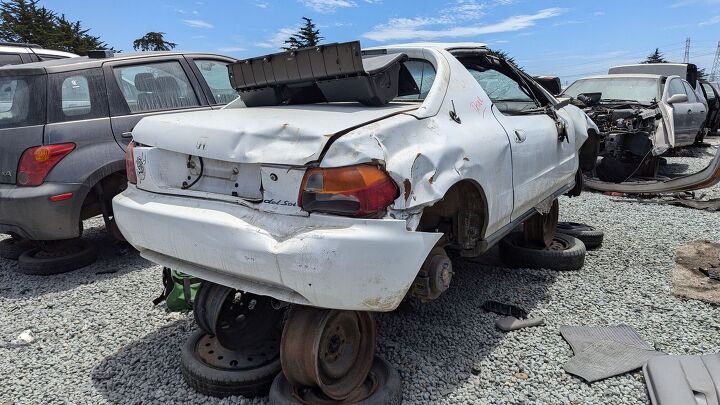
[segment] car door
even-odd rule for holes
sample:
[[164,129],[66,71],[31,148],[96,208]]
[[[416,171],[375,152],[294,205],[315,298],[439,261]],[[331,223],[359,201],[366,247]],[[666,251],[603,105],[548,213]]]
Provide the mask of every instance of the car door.
[[103,67],[108,88],[112,130],[117,143],[124,149],[132,138],[132,130],[139,121],[146,116],[178,112],[210,109],[207,98],[184,57],[177,55],[135,59],[106,63]]
[[468,69],[478,81],[493,102],[492,109],[493,115],[505,130],[511,140],[510,144],[512,160],[514,199],[512,219],[518,218],[560,189],[572,179],[577,169],[575,160],[574,139],[568,141],[559,139],[556,119],[550,116],[541,107],[549,106],[550,100],[539,97],[540,91],[532,92],[527,90],[528,82],[523,83],[521,78],[508,71],[501,71],[489,66]]
[[703,88],[706,93],[706,98],[710,107],[710,110],[708,114],[708,119],[706,123],[706,126],[711,134],[715,134],[720,126],[720,93],[711,83],[703,82]]
[[231,58],[224,58],[216,56],[199,56],[186,57],[191,68],[207,97],[209,103],[213,109],[218,109],[236,99],[239,95],[232,86],[229,78],[228,65],[237,61]]
[[694,90],[688,82],[683,81],[683,83],[685,90],[688,95],[689,111],[690,119],[689,123],[690,127],[690,134],[696,135],[702,130],[708,114],[706,104],[699,98]]
[[[690,137],[692,106],[690,106],[689,97],[687,102],[670,104],[673,113],[674,129],[675,133],[674,140],[674,146],[686,145]],[[668,100],[672,95],[680,94],[687,95],[686,91],[681,79],[677,78],[672,78],[667,82],[664,96],[664,100]]]

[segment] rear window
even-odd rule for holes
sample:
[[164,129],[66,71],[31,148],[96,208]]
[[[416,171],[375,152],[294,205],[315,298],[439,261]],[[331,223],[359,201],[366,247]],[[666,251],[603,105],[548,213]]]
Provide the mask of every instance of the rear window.
[[45,109],[46,103],[46,75],[34,75],[32,76],[6,76],[0,77],[0,129],[16,127],[21,127],[45,124],[46,113]]
[[109,117],[108,106],[102,71],[97,68],[50,75],[48,121],[52,123]]
[[410,60],[403,63],[403,64],[410,74],[415,82],[416,86],[420,90],[420,94],[415,94],[402,96],[395,98],[398,100],[424,100],[429,92],[435,79],[436,73],[434,66],[430,62],[422,60]]

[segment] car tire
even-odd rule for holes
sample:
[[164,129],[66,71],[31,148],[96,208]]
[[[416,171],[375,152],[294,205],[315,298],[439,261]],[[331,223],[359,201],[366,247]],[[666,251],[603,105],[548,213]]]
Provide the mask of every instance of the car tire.
[[499,250],[501,261],[511,268],[519,268],[542,269],[562,271],[568,271],[579,270],[584,264],[586,249],[582,241],[572,236],[557,233],[550,248],[539,247],[525,243],[524,234],[515,232],[509,235],[500,241]]
[[26,251],[21,254],[18,259],[18,272],[31,275],[51,275],[64,273],[84,267],[93,263],[97,260],[97,255],[94,247],[83,242],[79,242],[72,247],[51,252],[48,252],[39,248],[34,248]]
[[270,360],[253,369],[241,369],[223,368],[207,363],[198,352],[201,339],[214,338],[200,329],[190,335],[182,349],[181,360],[181,372],[188,385],[196,391],[205,395],[222,398],[230,396],[239,395],[246,397],[253,397],[267,394],[274,379],[281,371],[281,366],[279,354],[279,333],[277,340],[272,347],[275,352]]
[[[373,377],[366,380],[366,385],[378,380],[378,386],[375,390],[364,388],[372,394],[363,398],[351,398],[340,403],[363,405],[394,405],[402,403],[401,380],[398,371],[382,358],[375,356],[370,373]],[[336,403],[321,394],[316,394],[316,389],[303,388],[299,389],[293,386],[281,372],[275,379],[269,392],[269,403],[275,405],[292,405],[314,403]]]
[[604,239],[604,233],[589,225],[572,222],[560,222],[558,225],[558,232],[575,237],[583,242],[587,250],[595,249],[601,247]]
[[15,237],[12,236],[8,238],[0,241],[0,257],[7,259],[16,260],[19,258],[22,253],[35,247],[34,243],[30,240]]

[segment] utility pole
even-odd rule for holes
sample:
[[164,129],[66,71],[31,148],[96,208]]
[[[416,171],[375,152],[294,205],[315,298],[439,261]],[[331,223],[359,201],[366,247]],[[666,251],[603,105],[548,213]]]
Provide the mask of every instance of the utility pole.
[[689,63],[690,47],[691,40],[689,37],[686,39],[685,46],[685,51],[683,63]]
[[715,56],[714,62],[712,66],[710,77],[710,81],[715,82],[717,82],[720,77],[718,77],[720,74],[720,42],[719,40]]

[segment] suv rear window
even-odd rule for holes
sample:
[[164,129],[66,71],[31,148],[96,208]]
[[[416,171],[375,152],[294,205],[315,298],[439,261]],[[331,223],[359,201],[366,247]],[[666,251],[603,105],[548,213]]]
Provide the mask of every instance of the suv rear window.
[[45,109],[46,101],[46,75],[33,75],[31,76],[4,76],[0,77],[0,128],[22,127],[26,126],[41,125],[45,124],[46,113]]
[[109,117],[108,107],[102,71],[98,69],[89,69],[51,75],[48,100],[49,104],[48,121],[52,123]]

